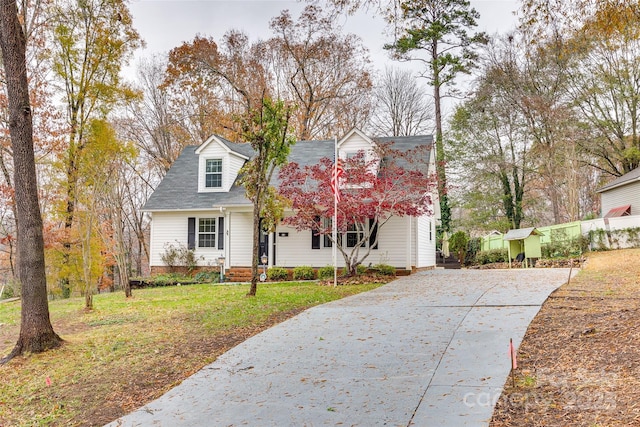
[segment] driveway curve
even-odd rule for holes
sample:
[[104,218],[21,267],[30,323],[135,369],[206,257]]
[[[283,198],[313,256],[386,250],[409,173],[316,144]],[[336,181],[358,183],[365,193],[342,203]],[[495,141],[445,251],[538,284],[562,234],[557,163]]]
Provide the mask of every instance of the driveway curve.
[[434,270],[403,277],[375,290],[312,308],[243,342],[164,395],[134,412],[113,422],[107,426],[435,426],[487,426],[510,369],[508,351],[510,338],[518,347],[529,324],[550,293],[569,279],[569,269],[515,269],[511,270]]

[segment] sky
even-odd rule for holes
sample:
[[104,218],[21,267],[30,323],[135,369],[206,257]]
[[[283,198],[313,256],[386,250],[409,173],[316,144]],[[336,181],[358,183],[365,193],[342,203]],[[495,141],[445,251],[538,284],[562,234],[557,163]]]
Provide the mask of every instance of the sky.
[[[130,8],[134,21],[134,25],[148,46],[136,54],[136,58],[150,56],[156,53],[165,53],[186,41],[190,41],[198,34],[213,37],[217,42],[228,30],[239,29],[248,34],[251,41],[269,38],[272,34],[269,28],[269,21],[284,9],[289,9],[295,20],[306,3],[297,1],[245,0],[227,1],[219,0],[135,0],[130,3]],[[399,65],[388,58],[388,53],[381,47],[390,39],[384,35],[385,24],[379,16],[374,16],[372,12],[361,12],[354,16],[345,18],[345,32],[354,33],[360,36],[369,50],[374,67],[382,71],[387,63]],[[471,4],[480,14],[478,29],[491,35],[505,32],[515,27],[517,19],[512,12],[519,6],[519,0],[471,0]]]

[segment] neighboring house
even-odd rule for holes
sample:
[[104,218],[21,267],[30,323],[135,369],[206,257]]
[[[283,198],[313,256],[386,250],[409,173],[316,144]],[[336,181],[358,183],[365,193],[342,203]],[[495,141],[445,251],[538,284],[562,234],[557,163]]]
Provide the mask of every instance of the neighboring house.
[[[167,269],[161,258],[168,245],[180,244],[195,250],[200,266],[215,266],[218,257],[225,257],[225,271],[250,267],[252,259],[252,204],[245,196],[245,190],[237,182],[239,170],[254,154],[250,145],[234,143],[214,135],[198,147],[190,146],[185,148],[142,209],[151,214],[150,265],[153,274]],[[439,208],[435,194],[433,204],[434,215],[418,217],[393,217],[378,232],[378,243],[364,263],[373,264],[383,263],[408,271],[419,268],[431,268],[435,266],[436,220]],[[268,255],[268,265],[289,268],[300,266],[322,267],[332,265],[332,249],[326,240],[313,236],[311,231],[298,232],[280,224],[274,233],[258,235],[261,254]],[[376,142],[394,142],[394,148],[406,150],[422,145],[430,146],[428,157],[429,171],[435,171],[432,136],[390,137],[371,139],[355,128],[338,142],[339,157],[344,158],[361,150],[370,150]],[[302,166],[316,164],[323,157],[334,158],[334,140],[297,142],[292,148],[289,158]],[[344,266],[344,260],[338,255],[338,267]]]
[[596,191],[601,194],[601,217],[608,218],[632,215],[640,215],[640,168],[637,168],[616,179]]

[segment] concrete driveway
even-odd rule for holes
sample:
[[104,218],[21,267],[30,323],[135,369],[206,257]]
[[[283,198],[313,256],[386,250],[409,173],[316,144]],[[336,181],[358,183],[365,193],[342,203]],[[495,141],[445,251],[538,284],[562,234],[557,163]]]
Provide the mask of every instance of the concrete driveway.
[[488,425],[495,402],[510,371],[509,338],[518,346],[529,324],[549,294],[569,279],[569,269],[514,269],[510,270],[435,270],[401,278],[381,288],[310,309],[240,344],[155,401],[114,422],[108,426],[481,426]]

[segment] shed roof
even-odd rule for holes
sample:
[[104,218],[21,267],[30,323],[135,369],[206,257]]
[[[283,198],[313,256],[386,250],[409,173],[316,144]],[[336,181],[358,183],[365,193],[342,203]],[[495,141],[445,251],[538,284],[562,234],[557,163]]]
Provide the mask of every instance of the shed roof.
[[503,240],[507,241],[516,240],[523,240],[533,235],[537,235],[539,236],[543,234],[534,227],[529,228],[510,230],[504,235]]
[[628,204],[626,205],[620,206],[610,209],[604,217],[605,218],[619,217],[623,216],[627,216],[631,214],[631,206],[632,205]]

